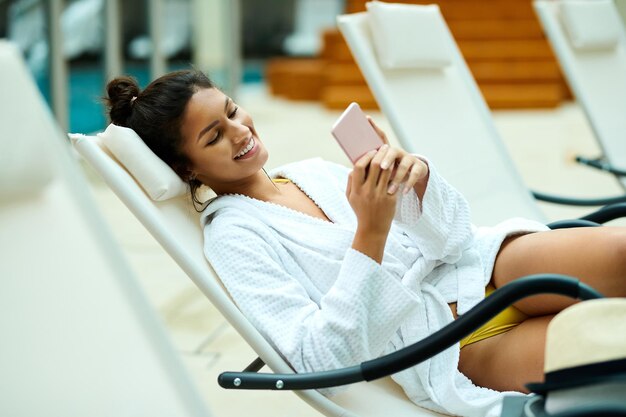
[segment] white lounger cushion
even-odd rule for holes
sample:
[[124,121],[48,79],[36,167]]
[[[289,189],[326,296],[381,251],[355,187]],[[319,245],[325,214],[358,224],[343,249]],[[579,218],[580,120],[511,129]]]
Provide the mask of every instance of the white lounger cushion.
[[[40,106],[45,106],[43,99],[33,84],[7,82],[3,84],[2,95],[8,101],[0,113],[0,125],[8,137],[0,139],[0,201],[11,201],[16,198],[34,195],[45,187],[53,178],[54,164],[47,156],[50,151],[50,145],[48,141],[55,140],[60,131],[50,131],[49,126],[55,126],[51,116],[44,112],[41,117],[45,120],[31,120],[27,122],[23,121],[24,108],[30,107],[32,103],[28,100],[37,100]],[[0,41],[0,61],[12,63],[0,66],[0,79],[7,80],[14,78],[14,71],[22,71],[28,74],[28,69],[19,57],[20,53],[14,45],[6,41]]]
[[562,20],[566,32],[574,48],[582,51],[601,50],[611,50],[618,44],[622,25],[617,15],[614,4],[612,0],[569,0],[560,3],[560,8]]
[[445,29],[440,20],[432,17],[438,15],[438,5],[419,6],[376,2],[367,2],[367,8],[370,19],[370,27],[373,36],[375,48],[382,67],[386,69],[431,68],[440,68],[451,64],[450,50],[445,40]]
[[182,195],[187,191],[188,187],[174,171],[154,153],[132,129],[110,124],[104,132],[98,134],[104,144],[115,157],[121,162],[153,201],[162,201]]

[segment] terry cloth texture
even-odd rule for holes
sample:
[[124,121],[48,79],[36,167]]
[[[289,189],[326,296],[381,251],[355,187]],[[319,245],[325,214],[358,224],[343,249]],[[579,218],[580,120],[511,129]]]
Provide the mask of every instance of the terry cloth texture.
[[[288,178],[313,200],[332,222],[322,220],[277,204],[265,202],[241,195],[223,195],[212,202],[201,217],[205,238],[205,254],[239,308],[250,321],[298,372],[329,370],[358,364],[404,347],[428,336],[453,320],[448,303],[457,302],[458,313],[462,314],[484,298],[498,249],[508,235],[547,230],[546,226],[530,220],[513,219],[490,228],[476,228],[471,224],[469,207],[463,196],[439,176],[431,163],[427,190],[421,203],[413,191],[400,197],[385,249],[382,265],[350,247],[358,221],[345,195],[349,168],[315,158],[287,165],[272,171],[270,176]],[[502,393],[476,386],[458,371],[459,349],[457,345],[412,368],[394,375],[393,379],[401,385],[410,399],[421,406],[440,412],[468,416],[499,415]],[[330,396],[339,389],[328,389],[321,392]]]

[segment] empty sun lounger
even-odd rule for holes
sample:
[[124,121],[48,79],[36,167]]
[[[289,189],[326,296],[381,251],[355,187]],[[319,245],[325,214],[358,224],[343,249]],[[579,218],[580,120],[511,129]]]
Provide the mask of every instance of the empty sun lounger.
[[17,47],[0,40],[0,88],[5,102],[0,115],[0,292],[2,343],[0,347],[0,416],[127,417],[140,416],[163,417],[179,416],[207,417],[211,415],[166,332],[163,324],[145,296],[137,279],[116,243],[88,189],[88,184],[66,137],[56,124],[46,104],[33,81]]
[[535,0],[534,6],[546,34],[571,89],[588,120],[603,153],[601,160],[578,159],[588,164],[616,175],[622,186],[626,189],[626,118],[624,114],[626,107],[626,30],[613,0]]
[[[446,179],[463,193],[471,204],[474,223],[482,225],[491,225],[507,218],[518,216],[544,221],[544,215],[537,205],[532,193],[525,185],[496,129],[489,110],[437,6],[433,5],[426,6],[370,2],[367,12],[345,15],[338,17],[339,27],[381,109],[387,117],[400,143],[409,152],[425,154],[435,163]],[[601,205],[626,201],[626,196],[588,200],[567,199],[533,193],[544,200],[581,205]]]

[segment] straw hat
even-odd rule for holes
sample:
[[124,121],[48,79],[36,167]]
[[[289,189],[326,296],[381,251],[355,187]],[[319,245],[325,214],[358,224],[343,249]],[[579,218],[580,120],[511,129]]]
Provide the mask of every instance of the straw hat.
[[582,302],[567,308],[555,316],[548,326],[547,333],[544,369],[545,382],[527,384],[527,388],[531,391],[545,396],[545,407],[548,412],[562,412],[569,408],[599,405],[623,408],[626,413],[626,298],[604,298]]

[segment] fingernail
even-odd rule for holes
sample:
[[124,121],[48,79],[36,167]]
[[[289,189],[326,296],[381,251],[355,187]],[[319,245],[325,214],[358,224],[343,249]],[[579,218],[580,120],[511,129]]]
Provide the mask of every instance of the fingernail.
[[388,161],[383,161],[381,164],[381,169],[384,170],[388,169],[390,165]]
[[397,184],[393,183],[392,182],[388,188],[388,194],[394,194],[398,188]]
[[404,196],[405,195],[409,193],[411,189],[411,187],[407,186],[406,186],[403,191]]

